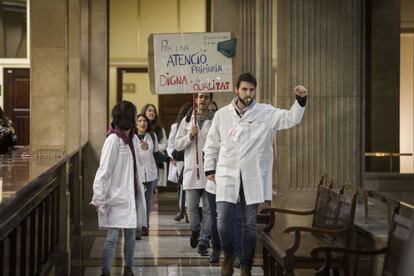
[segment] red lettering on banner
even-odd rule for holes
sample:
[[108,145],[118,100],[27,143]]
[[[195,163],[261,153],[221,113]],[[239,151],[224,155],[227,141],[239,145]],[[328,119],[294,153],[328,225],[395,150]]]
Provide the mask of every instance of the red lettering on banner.
[[186,76],[181,76],[171,75],[173,76],[165,75],[160,75],[160,87],[169,86],[179,85],[188,84],[188,82],[186,78]]

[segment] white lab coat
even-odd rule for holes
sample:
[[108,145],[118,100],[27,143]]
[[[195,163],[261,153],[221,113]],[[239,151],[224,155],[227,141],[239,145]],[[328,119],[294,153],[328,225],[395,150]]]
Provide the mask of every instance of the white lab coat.
[[140,144],[138,147],[138,156],[140,165],[139,176],[143,183],[148,182],[155,181],[158,177],[158,169],[155,160],[154,156],[154,152],[158,152],[158,143],[156,135],[154,133],[154,141],[149,133],[146,133],[143,139],[148,145],[148,149],[146,150],[142,149]]
[[[173,158],[172,153],[175,149],[175,145],[174,144],[175,140],[178,130],[178,123],[175,123],[171,125],[171,128],[170,133],[168,139],[168,143],[167,152],[168,156],[172,159]],[[184,162],[182,161],[176,161],[176,171],[177,175],[179,175],[184,166]],[[170,161],[170,163],[170,170],[172,166],[174,166]]]
[[[147,226],[145,197],[144,194],[144,189],[140,179],[138,179],[138,196],[137,200],[138,206],[138,213],[135,205],[133,156],[128,145],[124,143],[122,139],[115,134],[110,134],[106,139],[102,149],[100,164],[96,174],[93,186],[93,196],[91,204],[99,207],[98,216],[99,227],[114,228],[136,228],[142,226]],[[134,135],[133,142],[136,156],[138,156],[138,137]],[[139,169],[139,161],[137,157],[137,169]]]
[[196,152],[195,139],[191,140],[190,138],[191,128],[194,123],[194,115],[191,116],[190,122],[186,122],[186,118],[184,118],[180,124],[175,140],[175,149],[179,151],[181,150],[185,150],[184,157],[183,187],[184,190],[195,189],[205,189],[206,182],[206,178],[204,173],[202,149],[204,146],[207,135],[211,125],[211,120],[205,120],[202,126],[198,133],[198,149],[199,179],[197,179]]
[[272,143],[275,131],[290,128],[299,123],[303,116],[305,108],[300,106],[296,100],[289,111],[276,108],[270,105],[257,103],[240,118],[231,103],[216,112],[204,148],[205,159],[204,166],[206,171],[215,170],[216,192],[216,202],[222,201],[236,203],[239,195],[240,183],[240,176],[242,177],[244,193],[247,205],[259,203],[272,199],[272,182],[273,152]]

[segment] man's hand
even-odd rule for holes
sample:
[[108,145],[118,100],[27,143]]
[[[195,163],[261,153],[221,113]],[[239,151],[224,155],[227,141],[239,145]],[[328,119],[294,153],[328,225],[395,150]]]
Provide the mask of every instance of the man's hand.
[[193,125],[191,129],[191,134],[194,138],[197,134],[198,132],[198,126],[194,125]]
[[301,85],[297,85],[294,89],[296,95],[300,97],[303,97],[307,96],[307,90],[305,86]]
[[91,203],[88,204],[90,205],[94,208],[95,208],[97,213],[99,213],[99,206],[98,206],[91,202]]
[[212,175],[208,175],[207,178],[209,180],[215,182],[215,174],[210,174]]

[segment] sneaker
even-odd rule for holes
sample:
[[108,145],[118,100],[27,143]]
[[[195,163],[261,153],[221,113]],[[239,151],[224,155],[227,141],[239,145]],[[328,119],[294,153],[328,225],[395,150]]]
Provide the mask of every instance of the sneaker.
[[123,276],[134,276],[134,274],[131,267],[129,267],[125,266],[124,269]]
[[141,230],[141,235],[144,236],[148,236],[149,235],[149,231],[148,228],[143,226]]
[[221,250],[213,250],[210,256],[209,261],[211,264],[215,263],[219,263],[220,258]]
[[184,212],[179,212],[174,218],[175,221],[181,221],[184,217]]
[[240,268],[240,261],[239,256],[236,256],[234,259],[233,263],[233,267],[236,268]]
[[206,244],[202,243],[198,243],[197,250],[199,254],[203,256],[207,256],[209,255]]
[[190,244],[192,248],[196,248],[198,243],[199,233],[199,231],[192,231],[191,237],[190,240]]

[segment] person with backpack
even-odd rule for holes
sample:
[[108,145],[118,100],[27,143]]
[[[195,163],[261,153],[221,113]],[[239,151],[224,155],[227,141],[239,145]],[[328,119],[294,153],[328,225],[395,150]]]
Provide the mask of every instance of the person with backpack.
[[[152,104],[148,103],[149,104],[145,104],[141,110],[141,114],[144,114],[149,120],[150,125],[149,126],[150,131],[156,135],[158,141],[159,151],[161,153],[166,154],[167,146],[167,136],[164,128],[162,124],[156,107]],[[167,186],[167,163],[159,161],[156,161],[158,168],[158,177],[157,181],[156,186],[160,186],[164,187]]]
[[156,161],[168,162],[169,158],[159,152],[159,147],[157,137],[149,128],[149,119],[143,114],[137,114],[137,135],[139,139],[138,158],[140,161],[140,166],[139,170],[145,190],[145,194],[147,215],[147,223],[148,227],[144,226],[142,228],[138,228],[136,232],[136,239],[141,239],[141,236],[148,236],[150,212],[155,187],[157,182],[158,176]]
[[[197,248],[199,255],[208,255],[208,248],[210,236],[211,219],[210,210],[207,199],[207,195],[205,190],[207,177],[204,174],[202,149],[204,145],[207,134],[211,125],[212,115],[208,111],[208,107],[213,97],[213,93],[198,93],[195,100],[197,106],[195,112],[191,113],[181,121],[174,144],[177,151],[184,150],[184,161],[183,188],[186,192],[186,205],[192,233],[191,232],[190,244],[192,248]],[[199,209],[200,200],[202,203],[202,215],[200,220]]]
[[138,172],[141,165],[137,157],[138,155],[139,141],[134,132],[136,125],[136,109],[135,105],[128,101],[120,101],[112,110],[112,116],[113,120],[107,134],[102,150],[99,167],[96,173],[93,185],[93,196],[90,204],[95,207],[98,213],[98,219],[99,227],[107,228],[107,234],[103,248],[102,276],[109,276],[114,252],[118,239],[120,230],[123,229],[124,235],[124,244],[123,248],[125,260],[125,265],[123,275],[128,276],[134,275],[132,270],[135,250],[135,228],[147,225],[145,200],[141,177]]

